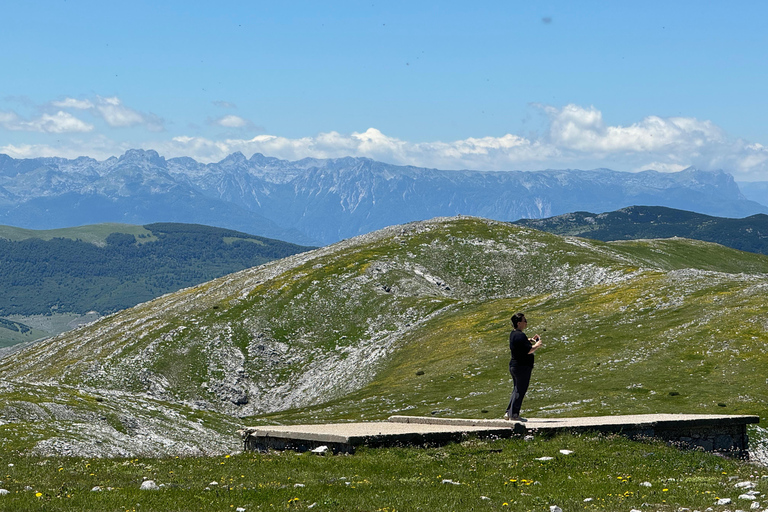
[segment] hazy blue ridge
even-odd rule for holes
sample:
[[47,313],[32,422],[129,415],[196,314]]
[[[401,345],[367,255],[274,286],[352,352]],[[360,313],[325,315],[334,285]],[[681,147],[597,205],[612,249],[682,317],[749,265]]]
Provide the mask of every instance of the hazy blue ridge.
[[768,182],[764,181],[760,182],[737,182],[738,185],[743,194],[747,199],[763,204],[768,204]]
[[130,150],[120,157],[99,161],[84,157],[72,160],[57,158],[15,159],[4,155],[0,160],[0,223],[38,229],[108,222],[139,224],[166,221],[214,225],[306,245],[328,244],[389,226],[441,216],[467,215],[506,221],[528,218],[543,218],[575,211],[606,212],[633,205],[658,205],[727,217],[739,217],[768,212],[768,207],[745,197],[731,175],[723,171],[702,171],[691,168],[673,174],[650,171],[627,173],[608,170],[480,171],[451,171],[386,164],[365,158],[309,159],[290,161],[255,154],[249,159],[237,152],[217,163],[203,164],[187,157],[166,159],[154,151]]
[[[11,228],[0,226],[0,316],[63,313],[82,314],[94,310],[103,315],[127,308],[167,293],[198,284],[231,273],[304,251],[310,248],[225,229],[191,224],[156,223],[143,226],[125,226],[110,234],[104,234],[104,242],[99,245],[78,239],[69,239],[69,230],[57,230],[58,237],[43,240],[25,232],[26,239],[9,240]],[[147,232],[137,236],[129,231],[137,229]],[[84,228],[76,228],[77,236],[83,236]],[[93,225],[92,232],[104,228]]]
[[740,219],[716,217],[665,207],[633,206],[612,212],[598,214],[587,212],[576,212],[543,219],[521,219],[516,224],[560,235],[580,236],[597,240],[607,241],[680,237],[716,243],[736,249],[768,255],[768,215],[759,214]]

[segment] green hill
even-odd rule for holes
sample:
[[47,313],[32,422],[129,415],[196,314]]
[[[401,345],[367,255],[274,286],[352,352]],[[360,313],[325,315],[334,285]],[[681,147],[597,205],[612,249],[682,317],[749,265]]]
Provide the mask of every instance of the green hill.
[[381,419],[395,413],[501,417],[512,387],[507,371],[509,315],[522,309],[530,319],[529,334],[540,332],[544,339],[524,414],[538,417],[660,412],[767,414],[768,398],[764,393],[766,364],[768,257],[693,240],[647,240],[609,243],[554,235],[514,225],[474,218],[451,218],[397,226],[242,271],[147,302],[30,347],[0,361],[3,397],[13,407],[15,422],[0,426],[8,445],[38,453],[83,453],[92,454],[209,452],[231,448],[236,424]]
[[729,218],[715,217],[687,211],[657,206],[634,206],[607,213],[595,214],[587,212],[577,212],[544,219],[520,219],[516,224],[560,235],[579,236],[604,241],[682,237],[716,243],[740,250],[764,254],[768,254],[768,215],[759,214],[744,218]]
[[[159,223],[143,226],[106,224],[54,230],[38,231],[0,226],[0,312],[0,316],[31,327],[37,321],[26,317],[45,315],[67,315],[67,322],[49,323],[52,329],[37,329],[26,337],[56,334],[66,329],[72,315],[81,316],[92,311],[108,314],[183,288],[201,283],[220,276],[303,251],[308,248],[225,229],[189,224]],[[0,347],[22,341],[18,334],[0,323]]]

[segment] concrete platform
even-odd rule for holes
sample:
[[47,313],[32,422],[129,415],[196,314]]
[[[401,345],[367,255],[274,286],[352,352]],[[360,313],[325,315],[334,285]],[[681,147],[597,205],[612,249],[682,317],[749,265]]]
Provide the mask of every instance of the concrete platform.
[[337,453],[352,453],[359,446],[435,445],[459,441],[468,436],[504,438],[529,434],[551,434],[562,431],[578,432],[593,431],[618,434],[633,438],[659,438],[677,446],[721,453],[742,458],[748,458],[748,440],[746,426],[760,422],[757,416],[675,414],[646,414],[640,415],[565,418],[530,418],[524,422],[502,420],[396,416],[389,417],[388,421],[306,425],[247,427],[240,431],[246,450],[291,449],[302,451],[324,446]]

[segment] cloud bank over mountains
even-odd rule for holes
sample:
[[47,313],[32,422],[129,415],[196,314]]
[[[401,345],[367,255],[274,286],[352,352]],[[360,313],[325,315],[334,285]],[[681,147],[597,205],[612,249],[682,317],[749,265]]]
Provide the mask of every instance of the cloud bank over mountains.
[[[561,107],[537,104],[532,106],[546,115],[546,128],[539,134],[523,136],[509,133],[501,136],[470,137],[452,141],[412,142],[388,135],[373,127],[361,132],[343,133],[333,131],[297,138],[273,135],[241,115],[229,114],[202,122],[220,133],[169,133],[161,117],[128,107],[117,97],[95,97],[88,99],[66,98],[49,103],[47,111],[26,119],[11,111],[0,111],[0,129],[64,136],[54,143],[43,140],[22,144],[0,143],[0,151],[18,159],[45,156],[109,158],[134,147],[156,150],[167,157],[188,156],[202,162],[216,162],[237,151],[248,155],[259,153],[283,159],[365,157],[394,164],[447,169],[510,170],[531,170],[569,168],[608,168],[624,171],[656,170],[666,172],[678,171],[691,166],[708,170],[723,169],[744,181],[768,180],[768,147],[731,136],[711,121],[687,117],[661,117],[652,115],[626,126],[607,124],[598,108],[571,104]],[[120,141],[120,129],[135,128],[146,130],[143,140]],[[236,109],[235,105],[223,101],[214,103],[221,108]]]

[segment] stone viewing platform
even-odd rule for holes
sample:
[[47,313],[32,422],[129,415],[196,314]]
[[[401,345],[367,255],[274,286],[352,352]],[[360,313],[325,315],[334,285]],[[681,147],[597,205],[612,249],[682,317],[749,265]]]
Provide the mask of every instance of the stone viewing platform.
[[240,431],[246,450],[289,449],[304,451],[324,446],[335,453],[353,453],[358,446],[374,447],[436,445],[460,441],[470,434],[481,438],[494,437],[506,438],[531,434],[542,435],[564,432],[597,432],[619,434],[633,439],[656,438],[684,448],[698,449],[741,458],[748,458],[747,424],[759,424],[759,417],[744,415],[651,414],[634,415],[564,418],[531,418],[524,422],[498,419],[469,419],[407,416],[392,416],[386,421],[305,425],[246,427]]

